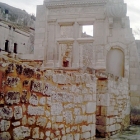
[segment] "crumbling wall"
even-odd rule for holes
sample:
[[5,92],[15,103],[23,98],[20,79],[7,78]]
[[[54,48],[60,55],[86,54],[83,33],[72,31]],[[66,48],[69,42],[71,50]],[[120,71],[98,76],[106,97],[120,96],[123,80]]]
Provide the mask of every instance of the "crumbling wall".
[[139,59],[138,52],[135,42],[133,42],[129,45],[130,49],[130,55],[129,60],[130,72],[129,79],[130,89],[131,105],[131,122],[132,124],[136,124],[139,125],[140,123],[140,70]]
[[110,137],[110,135],[114,135],[114,134],[118,133],[129,125],[130,121],[130,100],[128,86],[128,80],[127,78],[115,77],[114,76],[109,74],[107,78],[101,79],[99,78],[97,81],[97,102],[96,121],[96,127],[97,133],[96,135],[100,137]]
[[49,140],[54,139],[69,140],[90,139],[95,137],[95,126],[96,118],[95,120],[96,102],[96,79],[93,75],[86,73],[82,73],[77,70],[62,70],[58,69],[54,70],[46,70],[42,71],[22,64],[11,59],[1,57],[0,62],[0,86],[1,84],[0,93],[0,140],[18,140],[22,139],[26,140],[33,139],[38,139]]

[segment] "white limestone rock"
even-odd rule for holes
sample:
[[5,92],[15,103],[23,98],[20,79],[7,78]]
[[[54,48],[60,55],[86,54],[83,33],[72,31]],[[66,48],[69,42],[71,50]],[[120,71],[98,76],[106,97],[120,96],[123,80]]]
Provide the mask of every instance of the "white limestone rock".
[[86,113],[94,113],[96,110],[96,103],[92,102],[88,102],[86,105]]
[[10,127],[10,121],[5,120],[1,120],[0,123],[0,130],[3,131],[7,131]]
[[15,120],[17,120],[21,119],[23,115],[22,114],[22,107],[20,106],[15,106],[14,109],[14,116]]
[[11,136],[9,132],[1,132],[0,135],[0,140],[11,140]]
[[30,136],[30,133],[31,129],[27,128],[29,127],[20,126],[13,129],[13,136],[14,140],[18,140],[16,139],[21,140],[25,138]]

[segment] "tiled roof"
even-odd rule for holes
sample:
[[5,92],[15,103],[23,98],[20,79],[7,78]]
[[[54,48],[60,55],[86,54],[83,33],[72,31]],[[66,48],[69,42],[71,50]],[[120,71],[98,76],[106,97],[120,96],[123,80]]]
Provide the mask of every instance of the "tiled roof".
[[34,29],[30,27],[24,26],[14,23],[13,23],[9,21],[7,21],[0,19],[0,22],[7,25],[19,30],[24,31],[22,32],[30,33],[30,29],[34,30]]

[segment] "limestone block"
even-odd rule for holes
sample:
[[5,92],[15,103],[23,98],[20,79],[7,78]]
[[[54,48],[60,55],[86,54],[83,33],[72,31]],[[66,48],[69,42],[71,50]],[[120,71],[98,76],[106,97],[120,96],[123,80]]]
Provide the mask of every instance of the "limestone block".
[[86,139],[90,138],[90,134],[91,136],[90,132],[84,132],[86,133],[82,133],[82,139]]
[[50,140],[49,136],[48,138],[47,136],[46,140]]
[[88,123],[92,123],[93,121],[93,115],[88,115],[87,118],[88,116],[87,121]]
[[74,103],[82,103],[83,101],[83,96],[81,95],[76,96],[75,94],[74,99]]
[[72,126],[71,128],[71,132],[76,132],[77,130],[77,126]]
[[22,107],[20,106],[15,106],[14,109],[14,116],[15,120],[17,120],[21,119],[23,115],[22,114]]
[[86,113],[94,113],[96,110],[96,103],[92,102],[88,102],[86,105]]
[[9,132],[1,132],[0,135],[0,139],[3,140],[11,140],[11,136]]
[[110,97],[109,94],[97,94],[97,105],[100,106],[109,106],[110,104],[109,105],[110,101]]
[[45,133],[41,132],[40,133],[39,139],[43,139],[42,140],[44,139],[44,134]]
[[75,124],[77,124],[82,123],[83,119],[83,116],[76,116],[75,119]]
[[77,115],[81,115],[81,109],[79,108],[74,108],[74,114]]
[[63,107],[61,103],[53,103],[51,106],[51,114],[54,115],[60,115],[63,109]]
[[29,103],[33,105],[38,105],[38,98],[36,94],[35,93],[31,94],[31,97],[29,99]]
[[50,129],[52,125],[51,122],[48,122],[46,128],[49,129]]
[[81,134],[78,133],[74,134],[74,140],[80,140],[80,135]]
[[27,123],[27,116],[25,114],[22,119],[22,125],[26,125]]
[[46,110],[45,113],[47,118],[48,117],[50,116],[50,112]]
[[37,125],[44,128],[45,127],[47,122],[47,118],[45,117],[40,116],[40,117],[37,118],[36,125]]
[[48,137],[50,136],[51,132],[50,131],[46,131],[45,135]]
[[55,135],[58,136],[60,135],[60,131],[55,131]]
[[91,137],[95,136],[96,131],[96,127],[95,124],[90,124],[91,130]]
[[66,111],[63,113],[64,119],[65,117],[66,124],[71,123],[73,123],[73,116],[72,111]]
[[5,100],[6,104],[18,104],[20,101],[20,93],[18,92],[14,92],[10,91],[12,92],[8,92],[5,97]]
[[68,140],[74,139],[73,138],[73,134],[68,134],[66,135],[67,139]]
[[84,101],[92,101],[92,95],[88,94],[84,95]]
[[47,97],[41,97],[39,101],[40,105],[46,105],[46,101],[47,103],[46,98]]
[[19,126],[20,125],[20,121],[16,121],[18,122],[13,122],[12,125],[15,126]]
[[0,125],[0,130],[3,131],[7,131],[10,127],[10,121],[5,120],[1,120]]
[[70,133],[70,127],[69,127],[67,128],[66,129],[66,133]]
[[56,122],[63,122],[63,116],[56,116]]
[[33,128],[32,134],[32,138],[37,139],[39,139],[39,127],[34,127],[36,128]]
[[64,128],[64,124],[60,124],[58,128],[60,129]]
[[18,140],[22,139],[21,140],[25,138],[30,136],[30,131],[31,131],[28,127],[20,126],[13,129],[13,136],[14,140],[20,139]]
[[45,112],[44,107],[40,106],[35,107],[30,105],[28,107],[28,111],[27,111],[29,115],[44,115]]
[[91,129],[90,125],[85,126],[87,125],[83,125],[82,128],[82,132],[86,132],[91,130]]
[[66,136],[62,136],[62,140],[67,140],[67,137]]
[[64,127],[61,131],[62,135],[65,135],[66,133]]

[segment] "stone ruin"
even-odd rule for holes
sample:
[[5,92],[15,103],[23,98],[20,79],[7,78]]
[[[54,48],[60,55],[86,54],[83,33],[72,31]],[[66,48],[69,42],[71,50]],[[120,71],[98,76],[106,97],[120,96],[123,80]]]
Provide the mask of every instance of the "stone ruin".
[[[3,56],[0,57],[0,84],[1,88],[0,101],[0,139],[4,140],[17,139],[31,140],[35,139],[52,140],[91,140],[97,137],[109,137],[119,133],[126,128],[132,123],[138,124],[140,121],[140,116],[138,112],[140,111],[139,103],[140,99],[139,90],[140,80],[139,63],[139,59],[135,42],[129,23],[129,19],[126,15],[127,7],[123,0],[63,0],[61,1],[45,0],[43,5],[37,6],[37,15],[35,31],[35,40],[34,57],[35,61],[43,61],[43,66],[32,67],[16,60]],[[82,31],[86,26],[92,26],[92,34]]]

